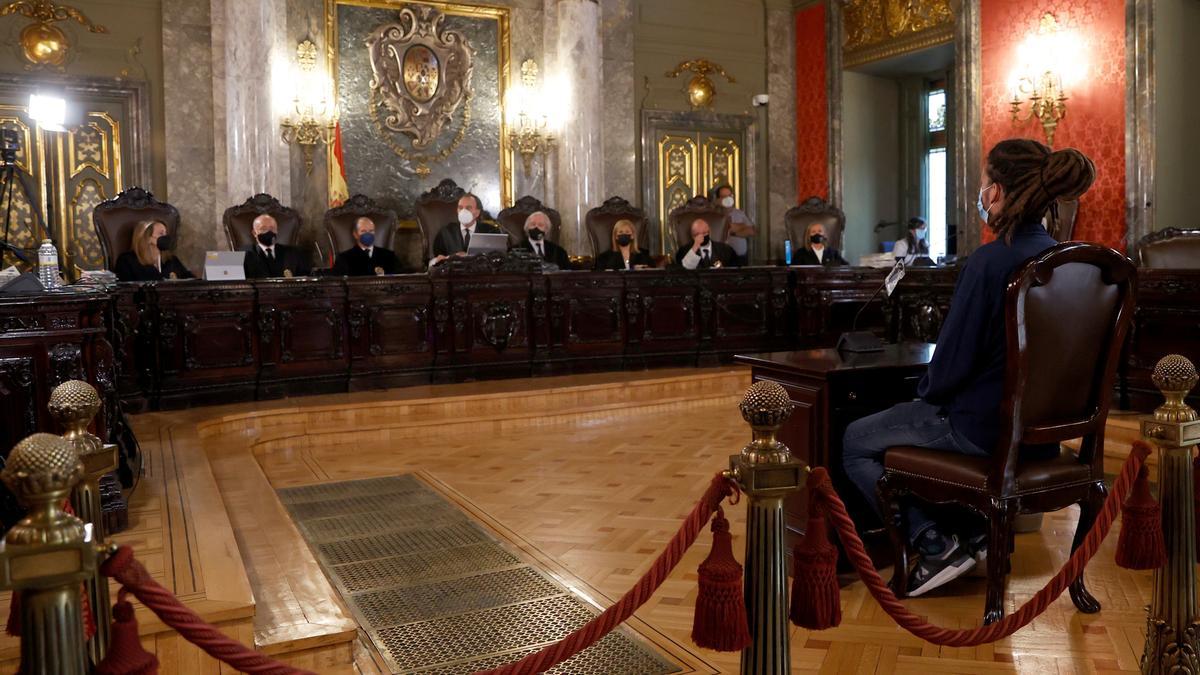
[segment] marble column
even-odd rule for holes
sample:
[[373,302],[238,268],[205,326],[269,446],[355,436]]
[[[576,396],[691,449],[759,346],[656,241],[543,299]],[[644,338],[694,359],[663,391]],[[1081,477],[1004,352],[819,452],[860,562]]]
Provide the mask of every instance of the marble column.
[[597,0],[559,0],[556,7],[557,24],[556,67],[568,87],[563,97],[566,111],[558,152],[557,207],[563,218],[562,242],[571,255],[585,255],[591,253],[583,223],[586,212],[603,201],[602,190],[604,186],[601,107],[602,57],[600,23],[601,10]]
[[787,238],[784,229],[784,213],[798,203],[796,165],[797,160],[796,117],[796,93],[795,14],[789,5],[782,8],[768,8],[766,31],[768,64],[767,73],[767,89],[769,104],[766,108],[766,141],[763,145],[767,164],[766,223],[759,222],[758,235],[754,241],[759,261],[782,256],[782,241]]
[[607,94],[602,105],[604,165],[604,199],[616,194],[636,203],[640,193],[637,182],[637,138],[636,124],[638,117],[634,56],[634,0],[606,0],[602,3],[603,89]]
[[224,49],[226,181],[230,203],[239,203],[255,193],[265,192],[286,201],[290,196],[289,148],[281,141],[276,107],[282,114],[284,101],[275,101],[276,97],[289,100],[293,92],[287,91],[287,80],[294,60],[295,44],[289,52],[286,44],[287,26],[287,9],[285,0],[225,0]]

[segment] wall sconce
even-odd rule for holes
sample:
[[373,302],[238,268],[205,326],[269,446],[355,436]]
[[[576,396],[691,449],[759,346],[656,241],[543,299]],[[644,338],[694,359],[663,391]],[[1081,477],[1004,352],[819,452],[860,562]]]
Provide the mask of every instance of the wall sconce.
[[521,86],[514,90],[509,102],[509,127],[508,136],[510,144],[521,155],[525,177],[528,178],[532,169],[533,158],[540,153],[544,159],[556,143],[552,129],[551,121],[541,105],[545,100],[543,93],[538,86],[538,67],[535,61],[530,59],[523,62],[521,68]]
[[313,42],[306,40],[297,46],[297,73],[293,81],[295,85],[295,95],[293,99],[294,116],[286,116],[280,121],[282,139],[285,143],[298,145],[303,152],[307,174],[311,174],[313,166],[313,154],[317,145],[330,145],[334,138],[338,115],[335,107],[329,104],[327,93],[329,88],[325,78],[316,70],[317,48]]
[[[1010,92],[1011,97],[1010,106],[1013,124],[1018,126],[1036,118],[1042,125],[1049,146],[1053,146],[1056,129],[1067,113],[1067,88],[1079,81],[1084,70],[1084,52],[1080,38],[1072,31],[1062,29],[1053,14],[1047,12],[1043,15],[1037,32],[1028,36],[1017,51],[1021,61],[1011,77]],[[1021,114],[1026,99],[1030,105],[1027,113]]]

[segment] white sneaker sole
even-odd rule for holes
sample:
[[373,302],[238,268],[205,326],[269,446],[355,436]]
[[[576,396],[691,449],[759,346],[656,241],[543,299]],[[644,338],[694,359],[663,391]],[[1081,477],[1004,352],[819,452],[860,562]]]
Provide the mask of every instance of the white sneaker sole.
[[976,562],[974,557],[968,557],[958,566],[951,565],[944,568],[920,586],[908,593],[908,597],[918,597],[949,582],[954,580],[966,573],[976,566]]

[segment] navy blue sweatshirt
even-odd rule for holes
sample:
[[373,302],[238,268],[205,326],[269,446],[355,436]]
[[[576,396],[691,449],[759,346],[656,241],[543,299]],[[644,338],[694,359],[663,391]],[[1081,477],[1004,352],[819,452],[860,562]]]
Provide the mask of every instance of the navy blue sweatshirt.
[[1057,243],[1039,223],[1017,227],[1010,245],[999,239],[980,247],[969,256],[958,277],[949,312],[941,329],[935,352],[926,374],[919,385],[918,394],[927,402],[942,407],[949,415],[952,428],[989,453],[995,447],[1000,430],[1006,366],[1005,295],[1007,286],[1016,270],[1024,263]]

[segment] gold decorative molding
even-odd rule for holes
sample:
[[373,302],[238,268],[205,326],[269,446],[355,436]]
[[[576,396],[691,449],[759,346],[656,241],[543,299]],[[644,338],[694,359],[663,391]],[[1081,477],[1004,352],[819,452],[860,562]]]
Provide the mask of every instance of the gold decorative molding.
[[715,73],[725,77],[731,83],[737,82],[720,65],[701,58],[683,61],[672,70],[666,73],[666,77],[675,78],[687,71],[693,73],[686,85],[684,91],[688,101],[692,108],[710,108],[717,93],[714,83],[707,75]]
[[19,39],[24,57],[32,66],[51,67],[63,71],[72,46],[66,33],[55,24],[59,22],[72,20],[77,22],[93,33],[107,33],[107,27],[92,22],[85,14],[71,6],[57,4],[49,0],[15,0],[0,8],[0,16],[19,15],[35,20],[21,31]]
[[844,21],[843,60],[845,66],[852,66],[918,50],[952,41],[955,19],[950,0],[849,0],[843,9]]

